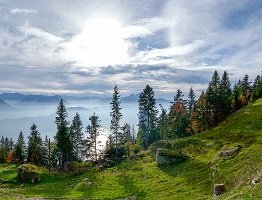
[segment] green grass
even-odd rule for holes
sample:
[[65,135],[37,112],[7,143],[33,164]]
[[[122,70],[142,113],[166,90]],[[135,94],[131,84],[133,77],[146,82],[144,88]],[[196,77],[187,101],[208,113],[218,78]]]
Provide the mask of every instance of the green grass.
[[[262,184],[252,185],[251,181],[258,171],[262,171],[262,99],[243,109],[231,116],[218,127],[204,133],[171,142],[170,149],[176,149],[187,155],[189,158],[179,164],[157,167],[154,156],[148,154],[135,160],[128,160],[114,167],[101,171],[91,170],[81,175],[75,175],[55,173],[50,173],[45,169],[41,167],[40,174],[41,182],[35,185],[27,184],[20,185],[16,180],[16,174],[17,166],[13,165],[0,165],[0,199],[16,199],[30,197],[40,197],[56,199],[119,199],[129,197],[135,197],[139,199],[157,200],[164,199],[212,199],[212,192],[213,184],[218,183],[226,183],[226,193],[221,196],[220,199],[262,199]],[[221,158],[216,155],[222,150],[236,146],[240,144],[241,148],[236,156],[229,158]]]

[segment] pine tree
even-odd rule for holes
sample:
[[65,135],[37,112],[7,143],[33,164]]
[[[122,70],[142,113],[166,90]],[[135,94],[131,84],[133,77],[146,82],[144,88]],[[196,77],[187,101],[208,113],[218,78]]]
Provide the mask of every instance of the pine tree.
[[189,114],[190,118],[192,117],[192,113],[196,102],[195,97],[196,99],[196,96],[192,87],[191,87],[189,91],[187,103],[187,107]]
[[250,82],[249,81],[249,76],[246,74],[243,79],[242,84],[242,94],[245,98],[248,102],[249,101],[251,97],[251,93],[252,93],[250,84],[252,83]]
[[26,157],[26,147],[23,134],[22,131],[20,131],[17,142],[15,146],[15,158],[16,162],[21,163],[23,163],[25,161]]
[[44,163],[43,160],[42,141],[39,131],[37,130],[37,126],[34,124],[33,124],[30,129],[30,135],[28,138],[28,142],[27,157],[27,161],[33,163],[38,164],[42,164]]
[[262,77],[259,75],[258,75],[255,80],[253,84],[252,99],[252,101],[254,101],[262,97]]
[[1,163],[5,163],[7,159],[7,156],[9,152],[8,149],[8,145],[6,143],[6,139],[2,136],[1,140],[0,141],[0,148],[1,146],[0,151],[0,161]]
[[77,160],[83,160],[85,155],[84,140],[84,135],[82,130],[83,128],[83,124],[81,120],[80,116],[77,112],[75,116],[73,119],[70,129],[70,134],[72,139],[74,155],[75,155]]
[[232,110],[231,101],[232,103],[232,93],[231,86],[228,74],[225,70],[222,76],[218,91],[219,93],[220,98],[219,113],[219,122],[224,121],[227,116],[231,114]]
[[127,121],[123,126],[124,127],[121,127],[122,132],[121,137],[120,144],[123,145],[127,142],[130,141],[132,141],[131,128],[129,123],[128,125]]
[[99,121],[100,123],[99,116],[94,113],[89,119],[90,121],[90,125],[87,126],[87,131],[88,135],[87,140],[87,157],[88,159],[93,161],[97,161],[100,154],[101,148],[101,142],[99,139],[99,137],[101,133],[100,126]]
[[42,149],[43,155],[43,159],[44,165],[48,165],[49,163],[49,140],[47,135],[46,134],[45,140],[43,142]]
[[57,126],[57,132],[55,138],[57,146],[57,155],[59,162],[59,166],[62,170],[63,169],[66,162],[71,160],[73,157],[73,147],[72,142],[69,131],[68,127],[67,116],[68,116],[65,105],[64,104],[62,98],[61,101],[59,103],[56,114],[57,114],[56,120],[55,122]]
[[157,128],[159,135],[160,133],[160,138],[164,140],[168,139],[168,114],[166,109],[160,104],[159,107],[160,105],[161,112],[158,118],[157,124]]
[[210,119],[211,113],[212,112],[210,106],[208,102],[207,103],[206,95],[203,91],[196,103],[192,116],[193,118],[191,122],[191,126],[195,133],[199,133],[209,129],[211,127],[211,123]]
[[173,104],[169,113],[169,127],[168,134],[170,139],[177,138],[179,138],[187,136],[189,134],[188,130],[189,122],[189,116],[185,105],[186,101],[183,98],[184,95],[180,89],[178,89],[176,95],[174,96],[174,100]]
[[119,89],[115,85],[113,92],[112,102],[110,103],[111,105],[111,109],[110,116],[112,117],[111,122],[110,128],[112,132],[113,137],[114,137],[116,153],[116,158],[118,155],[118,153],[120,145],[120,134],[119,130],[120,128],[120,124],[119,124],[121,119],[122,119],[121,109],[120,104],[121,104],[120,99]]
[[220,121],[219,114],[220,110],[220,103],[221,105],[220,99],[221,101],[219,94],[220,79],[219,75],[217,71],[215,71],[212,77],[212,79],[210,83],[209,84],[206,94],[206,98],[208,102],[211,107],[212,115],[211,113],[210,119],[212,126],[217,126]]
[[153,88],[148,85],[147,85],[144,90],[140,93],[138,101],[139,105],[139,111],[138,115],[139,119],[139,124],[138,138],[143,148],[147,148],[148,146],[154,142],[159,138],[156,131],[157,119],[157,114],[158,112],[156,108],[156,103],[155,94],[153,90]]

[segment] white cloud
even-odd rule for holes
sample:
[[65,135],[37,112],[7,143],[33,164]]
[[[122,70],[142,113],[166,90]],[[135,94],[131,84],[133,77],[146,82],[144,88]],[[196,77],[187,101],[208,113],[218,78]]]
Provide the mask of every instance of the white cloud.
[[13,8],[15,9],[11,9],[10,12],[10,13],[14,15],[17,14],[37,14],[38,12],[38,11],[31,9],[27,9],[17,8]]

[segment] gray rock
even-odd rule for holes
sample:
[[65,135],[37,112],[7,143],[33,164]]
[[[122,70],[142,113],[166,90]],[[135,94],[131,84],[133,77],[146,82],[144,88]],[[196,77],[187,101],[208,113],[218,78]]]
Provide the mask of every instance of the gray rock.
[[182,154],[176,153],[169,150],[159,148],[157,149],[156,158],[156,162],[157,166],[159,166],[167,164],[178,163],[185,159],[186,157]]
[[226,157],[235,156],[238,152],[240,150],[240,146],[236,146],[236,147],[229,149],[220,151],[218,154],[219,157]]

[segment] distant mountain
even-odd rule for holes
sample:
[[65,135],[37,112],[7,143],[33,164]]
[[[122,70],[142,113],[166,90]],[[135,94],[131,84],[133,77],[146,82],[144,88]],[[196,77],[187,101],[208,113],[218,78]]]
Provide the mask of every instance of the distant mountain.
[[129,102],[138,102],[139,94],[129,94],[131,95],[122,98],[121,101],[124,102],[128,103]]
[[0,99],[5,100],[13,100],[11,101],[16,100],[20,100],[24,98],[26,96],[24,94],[18,93],[4,93],[0,94]]
[[19,102],[19,104],[32,104],[30,103],[45,104],[51,103],[54,104],[52,103],[59,104],[57,103],[61,100],[61,96],[57,95],[53,96],[37,95],[25,95],[24,98],[22,98]]
[[[125,103],[131,103],[138,102],[139,96],[139,94],[129,94],[131,95],[122,98],[121,101]],[[157,98],[157,100],[156,98],[157,104],[168,103],[171,101],[169,100],[167,100],[163,98]]]
[[1,99],[0,99],[0,109],[3,110],[9,110],[13,108],[3,100]]

